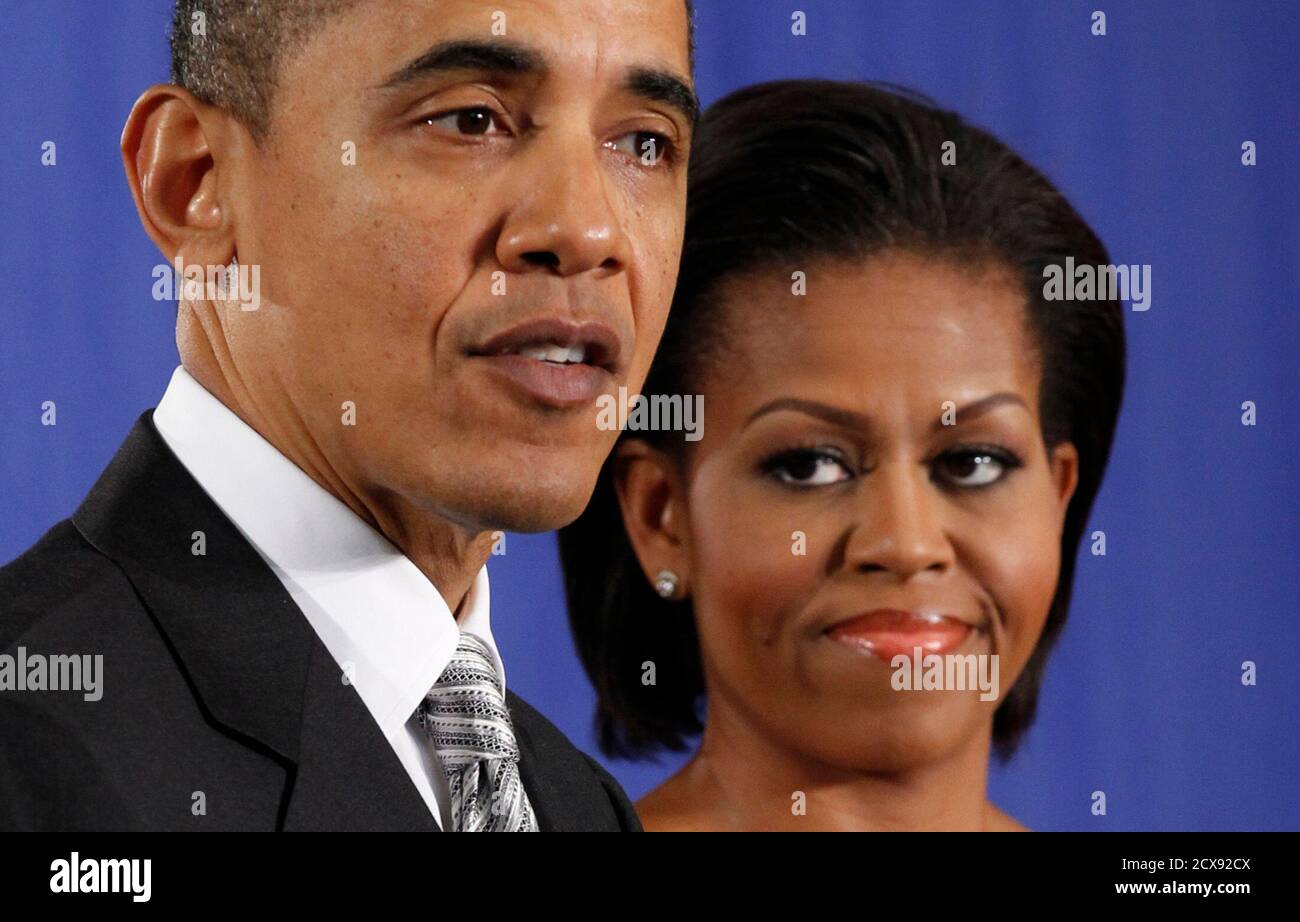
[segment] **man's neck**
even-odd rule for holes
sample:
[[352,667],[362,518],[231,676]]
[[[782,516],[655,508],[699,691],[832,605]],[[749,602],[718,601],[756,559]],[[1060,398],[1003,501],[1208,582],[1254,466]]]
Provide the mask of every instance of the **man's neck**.
[[228,368],[219,360],[205,334],[190,325],[198,323],[184,307],[177,329],[177,342],[185,369],[198,383],[290,461],[400,550],[431,581],[459,621],[463,603],[491,552],[492,532],[472,532],[394,494],[370,495],[350,483],[350,478],[334,467],[306,433],[258,413],[257,404],[232,367]]

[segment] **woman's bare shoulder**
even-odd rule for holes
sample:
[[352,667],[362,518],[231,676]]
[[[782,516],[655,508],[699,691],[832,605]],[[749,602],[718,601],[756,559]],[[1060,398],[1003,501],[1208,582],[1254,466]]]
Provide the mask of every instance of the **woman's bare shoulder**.
[[674,776],[636,801],[635,808],[646,832],[686,832],[713,831],[718,827],[687,796],[680,776]]
[[986,830],[997,832],[1027,832],[1031,830],[990,802],[988,802],[986,812]]

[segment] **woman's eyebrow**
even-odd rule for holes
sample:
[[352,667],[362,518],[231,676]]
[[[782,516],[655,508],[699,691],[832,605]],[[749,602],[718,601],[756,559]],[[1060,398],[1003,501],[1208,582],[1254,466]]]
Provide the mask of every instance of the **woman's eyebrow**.
[[746,421],[746,426],[765,414],[784,410],[798,412],[819,418],[845,428],[866,430],[872,428],[870,417],[864,414],[811,400],[787,397],[775,399],[764,404],[752,413]]
[[[1028,412],[1029,408],[1023,398],[1013,392],[999,392],[980,399],[957,409],[954,415],[956,419],[952,425],[959,425],[969,421],[974,418],[985,414],[1000,406],[1008,404],[1019,405]],[[936,432],[952,426],[944,424],[944,414],[940,414],[931,428]]]
[[[866,414],[806,399],[788,397],[775,399],[764,404],[752,413],[746,421],[746,426],[763,415],[782,410],[793,411],[820,418],[844,428],[867,431],[873,428],[871,417]],[[980,399],[957,409],[955,416],[957,424],[967,422],[1003,404],[1017,404],[1028,410],[1026,403],[1019,395],[1011,392],[999,392]],[[935,431],[945,428],[942,412],[933,425]]]

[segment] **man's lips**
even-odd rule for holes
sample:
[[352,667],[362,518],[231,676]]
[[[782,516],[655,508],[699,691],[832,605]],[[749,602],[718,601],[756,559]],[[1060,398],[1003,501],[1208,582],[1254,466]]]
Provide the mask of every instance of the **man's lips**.
[[610,391],[614,377],[602,368],[585,364],[560,365],[515,354],[504,354],[493,356],[481,356],[474,359],[527,393],[538,402],[555,408],[562,409],[594,404],[597,397]]
[[916,648],[920,647],[924,654],[942,655],[960,647],[977,627],[970,622],[952,615],[913,612],[897,609],[876,609],[835,623],[824,632],[830,639],[889,662],[897,655],[913,656]]
[[621,369],[619,359],[622,351],[619,338],[610,327],[597,321],[579,322],[557,317],[546,317],[523,322],[495,335],[469,351],[470,356],[541,403],[555,408],[568,408],[592,403],[599,395],[611,389]]
[[613,373],[618,372],[621,347],[619,338],[610,326],[598,321],[578,322],[560,317],[553,316],[534,319],[520,323],[492,336],[484,342],[470,349],[470,355],[484,357],[519,354],[521,350],[549,344],[580,351],[583,355],[577,364],[585,364]]

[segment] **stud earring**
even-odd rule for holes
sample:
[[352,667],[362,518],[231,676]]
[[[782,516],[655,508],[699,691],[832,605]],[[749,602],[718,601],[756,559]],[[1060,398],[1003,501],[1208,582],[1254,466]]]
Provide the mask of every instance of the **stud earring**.
[[679,577],[674,571],[667,569],[662,569],[656,576],[654,582],[654,588],[658,595],[665,599],[671,599],[675,594],[679,584]]

